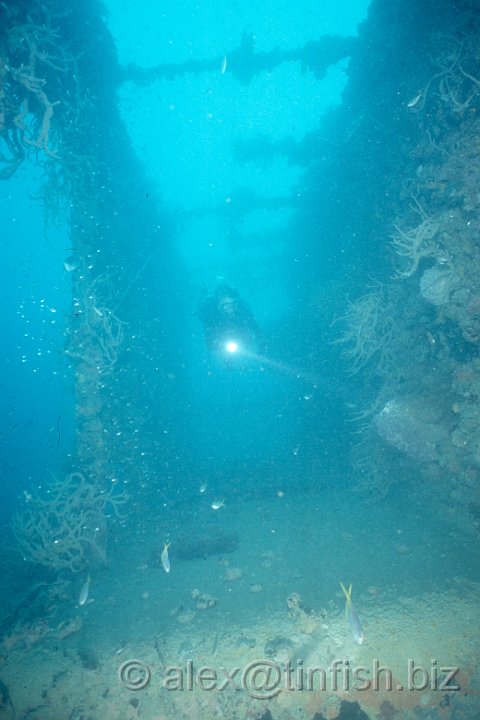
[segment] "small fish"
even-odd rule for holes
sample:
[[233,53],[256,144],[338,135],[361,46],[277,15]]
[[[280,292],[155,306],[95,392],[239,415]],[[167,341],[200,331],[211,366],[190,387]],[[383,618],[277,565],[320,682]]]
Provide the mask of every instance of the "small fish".
[[436,341],[435,337],[431,332],[427,330],[426,333],[427,340],[430,345],[432,346],[436,345]]
[[216,511],[223,507],[225,507],[225,503],[223,498],[222,500],[216,500],[212,502],[211,507],[212,509]]
[[170,573],[170,561],[168,551],[169,546],[170,548],[170,543],[164,543],[164,548],[161,554],[161,563],[163,568],[166,573]]
[[352,584],[350,584],[348,591],[341,581],[340,585],[346,597],[346,604],[345,606],[346,618],[351,629],[354,640],[359,644],[362,644],[364,640],[363,630],[362,625],[355,608],[351,600],[352,588]]
[[407,107],[409,108],[413,108],[417,106],[420,101],[423,97],[423,91],[420,91],[417,95],[407,102]]
[[220,68],[220,73],[221,75],[225,74],[225,73],[227,69],[227,56],[225,55],[222,60]]
[[205,482],[206,483],[202,483],[199,488],[199,492],[202,494],[206,491],[207,487],[207,483]]
[[78,263],[74,256],[72,255],[71,255],[63,262],[65,271],[70,272],[75,271],[78,267]]
[[85,605],[87,601],[89,594],[90,581],[91,581],[90,575],[88,575],[81,589],[79,596],[78,605],[81,606]]

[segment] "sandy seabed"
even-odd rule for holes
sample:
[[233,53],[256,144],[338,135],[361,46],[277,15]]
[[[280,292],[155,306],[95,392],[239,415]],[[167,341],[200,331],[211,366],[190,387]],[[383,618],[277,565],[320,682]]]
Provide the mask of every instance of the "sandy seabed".
[[[49,632],[37,638],[18,638],[5,641],[0,674],[11,700],[0,708],[0,717],[10,720],[98,720],[107,718],[155,720],[269,718],[275,720],[346,717],[391,720],[427,718],[478,719],[480,711],[480,677],[476,649],[480,617],[479,588],[473,584],[467,591],[425,595],[417,598],[399,598],[395,605],[378,600],[363,613],[365,640],[361,646],[354,643],[342,611],[307,612],[295,607],[248,623],[247,627],[221,621],[221,613],[217,607],[201,614],[192,612],[171,616],[171,632],[120,647],[112,647],[106,637],[98,637],[91,669],[81,647],[82,627],[62,639]],[[459,668],[447,683],[447,668]]]

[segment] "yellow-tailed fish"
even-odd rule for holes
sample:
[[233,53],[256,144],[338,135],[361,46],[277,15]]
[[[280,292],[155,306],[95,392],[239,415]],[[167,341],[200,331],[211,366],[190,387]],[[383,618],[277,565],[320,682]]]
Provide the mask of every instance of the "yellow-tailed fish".
[[166,573],[170,573],[170,561],[168,551],[169,546],[170,548],[170,543],[164,543],[164,548],[161,554],[161,563],[163,568]]
[[346,599],[345,611],[347,621],[351,629],[354,639],[358,644],[362,644],[364,640],[363,630],[361,622],[351,599],[352,589],[352,584],[349,585],[348,591],[342,582],[339,583],[345,595]]

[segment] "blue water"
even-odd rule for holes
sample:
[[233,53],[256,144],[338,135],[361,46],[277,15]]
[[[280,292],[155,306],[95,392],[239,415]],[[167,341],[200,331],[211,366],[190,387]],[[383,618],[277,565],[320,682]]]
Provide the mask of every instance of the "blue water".
[[2,523],[7,522],[24,490],[42,483],[49,469],[53,471],[72,448],[73,400],[73,380],[64,353],[65,333],[71,302],[70,279],[63,269],[63,260],[69,255],[69,239],[66,227],[44,229],[44,214],[39,200],[35,198],[42,173],[29,163],[1,188],[0,220],[3,231],[3,264],[1,290],[1,332],[4,339],[0,361],[2,381],[2,410],[0,423],[2,502],[0,509]]
[[[0,129],[0,173],[8,164],[16,131],[27,155],[16,171],[0,181],[1,264],[0,269],[1,394],[0,433],[0,718],[43,720],[224,717],[351,719],[477,718],[474,697],[479,677],[471,666],[479,645],[474,608],[479,603],[478,395],[478,217],[473,170],[479,159],[464,137],[475,136],[478,88],[472,60],[476,25],[467,34],[469,3],[449,9],[462,34],[462,59],[445,65],[452,52],[448,42],[429,37],[430,14],[417,8],[413,27],[401,8],[366,0],[283,2],[132,2],[92,0],[54,17],[75,48],[75,62],[43,55],[46,92],[55,99],[50,143],[59,142],[59,157],[48,157],[13,125]],[[168,661],[262,652],[271,640],[322,648],[322,627],[340,654],[357,653],[345,627],[340,581],[352,585],[356,610],[365,621],[366,652],[405,621],[397,653],[429,651],[398,607],[418,603],[422,639],[432,620],[432,649],[448,635],[449,618],[456,617],[447,662],[464,662],[465,706],[456,694],[426,696],[415,709],[389,696],[365,700],[366,716],[344,695],[342,709],[299,702],[296,716],[280,705],[178,705],[120,688],[115,669],[126,656],[155,660],[157,680]],[[380,285],[386,289],[376,315],[394,324],[390,365],[375,351],[358,372],[348,357],[347,316],[356,300]],[[363,40],[353,62],[348,52],[316,74],[303,55],[258,72],[238,61],[240,44],[251,42],[254,56],[276,49],[295,52],[325,35]],[[459,242],[424,253],[416,271],[398,282],[390,237],[397,223],[406,229],[434,216]],[[4,88],[22,112],[22,92],[31,92],[12,69],[21,50],[12,28],[18,20],[20,36],[42,42],[29,23],[48,26],[48,7],[32,1],[28,23],[22,5],[4,7],[8,53]],[[201,318],[201,305],[225,284],[249,317],[247,334],[214,330],[214,348]],[[419,278],[427,267],[455,274],[452,294],[444,304],[429,302]],[[81,539],[69,568],[55,556],[73,515]],[[43,107],[34,91],[22,123],[37,134]],[[58,489],[70,473],[81,473],[85,495]],[[66,169],[65,184],[46,184],[48,161]],[[392,402],[405,403],[394,419],[384,411]],[[227,354],[225,341],[238,341],[238,352]],[[68,109],[74,101],[81,110],[72,122]],[[412,31],[400,62],[395,53]],[[439,44],[442,64],[428,53]],[[298,592],[299,615],[288,605]],[[423,64],[417,62],[416,44],[422,42]],[[168,545],[170,571],[161,558]]]

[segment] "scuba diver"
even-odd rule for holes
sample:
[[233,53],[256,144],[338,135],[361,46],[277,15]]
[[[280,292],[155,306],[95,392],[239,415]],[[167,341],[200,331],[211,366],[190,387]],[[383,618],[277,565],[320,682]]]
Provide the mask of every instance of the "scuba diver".
[[198,315],[203,324],[206,344],[209,352],[225,358],[236,353],[256,353],[260,350],[261,340],[261,332],[250,309],[236,290],[225,283],[219,283],[212,294],[199,303]]

